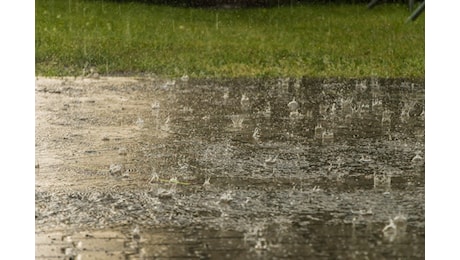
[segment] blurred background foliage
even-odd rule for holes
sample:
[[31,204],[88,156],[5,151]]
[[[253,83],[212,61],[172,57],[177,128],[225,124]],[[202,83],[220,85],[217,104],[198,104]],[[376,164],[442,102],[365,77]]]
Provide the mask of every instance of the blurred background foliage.
[[[370,2],[370,0],[108,0],[115,2],[138,2],[156,4],[170,5],[174,6],[193,7],[216,7],[225,8],[248,7],[268,7],[298,4],[366,4]],[[408,3],[409,0],[380,0],[379,3]]]

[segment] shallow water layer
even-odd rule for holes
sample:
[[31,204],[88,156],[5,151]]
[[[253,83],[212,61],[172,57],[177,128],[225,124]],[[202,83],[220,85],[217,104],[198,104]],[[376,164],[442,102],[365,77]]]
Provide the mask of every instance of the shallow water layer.
[[169,81],[147,78],[56,79],[36,78],[36,259],[149,259],[183,257],[187,258],[234,259],[300,258],[305,259],[415,259],[424,257],[424,83],[401,80],[318,80],[306,79]]

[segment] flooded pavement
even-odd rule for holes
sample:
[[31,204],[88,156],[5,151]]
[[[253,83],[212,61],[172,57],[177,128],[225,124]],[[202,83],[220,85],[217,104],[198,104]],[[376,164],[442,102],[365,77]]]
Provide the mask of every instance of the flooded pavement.
[[352,80],[312,79],[224,80],[189,80],[185,78],[172,81],[148,78],[53,79],[36,78],[36,150],[35,184],[36,259],[164,259],[168,258],[207,259],[423,259],[425,250],[424,105],[424,82],[382,79]]

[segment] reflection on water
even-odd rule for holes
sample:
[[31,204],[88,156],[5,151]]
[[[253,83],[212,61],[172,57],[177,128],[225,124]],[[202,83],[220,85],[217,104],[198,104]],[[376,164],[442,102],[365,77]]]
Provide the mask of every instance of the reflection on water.
[[[164,81],[149,79],[102,79],[96,80],[65,80],[38,79],[36,90],[36,152],[37,156],[36,183],[36,254],[45,260],[55,253],[61,257],[82,257],[86,259],[147,259],[170,257],[229,259],[282,258],[335,259],[423,258],[424,252],[424,83],[398,80],[314,80],[304,79],[203,81],[189,80]],[[98,232],[112,233],[103,238]],[[71,243],[65,242],[65,236],[73,239]]]

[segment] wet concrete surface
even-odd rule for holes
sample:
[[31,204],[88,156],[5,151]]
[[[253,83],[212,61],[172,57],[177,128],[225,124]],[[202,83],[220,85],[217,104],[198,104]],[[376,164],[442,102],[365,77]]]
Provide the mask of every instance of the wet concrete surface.
[[424,82],[382,79],[339,80],[335,79],[197,80],[171,81],[149,78],[102,78],[98,79],[36,78],[36,150],[35,183],[36,259],[163,259],[167,258],[214,259],[424,259],[425,231],[424,196]]

